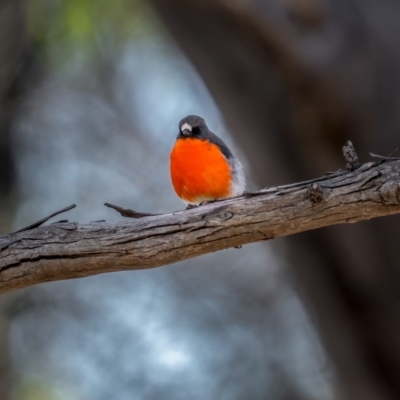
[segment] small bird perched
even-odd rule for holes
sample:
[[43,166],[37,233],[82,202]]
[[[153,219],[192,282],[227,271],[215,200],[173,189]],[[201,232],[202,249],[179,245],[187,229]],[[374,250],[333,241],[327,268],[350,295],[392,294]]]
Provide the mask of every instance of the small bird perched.
[[178,196],[188,205],[198,205],[204,202],[232,197],[242,194],[245,188],[245,178],[242,165],[232,154],[228,147],[219,137],[209,130],[203,118],[195,115],[190,115],[179,121],[179,134],[170,155],[170,169],[172,184]]

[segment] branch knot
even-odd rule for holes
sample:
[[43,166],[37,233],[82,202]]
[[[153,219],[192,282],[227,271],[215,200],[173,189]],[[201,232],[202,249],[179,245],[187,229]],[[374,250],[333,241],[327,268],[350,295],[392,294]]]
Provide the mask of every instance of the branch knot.
[[323,200],[324,196],[324,192],[320,185],[317,184],[319,183],[314,183],[308,187],[307,191],[307,195],[311,202],[314,204],[320,203]]
[[357,169],[361,166],[358,156],[352,143],[349,139],[346,143],[346,145],[342,147],[342,149],[343,155],[346,161],[346,169],[350,171]]
[[379,193],[380,199],[382,204],[389,204],[396,205],[400,204],[400,184],[392,180],[385,182],[381,187],[379,191]]

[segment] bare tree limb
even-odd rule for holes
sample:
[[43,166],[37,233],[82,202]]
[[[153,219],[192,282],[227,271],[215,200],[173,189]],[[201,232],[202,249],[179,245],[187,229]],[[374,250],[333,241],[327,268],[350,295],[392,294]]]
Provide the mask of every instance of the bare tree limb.
[[351,141],[347,141],[346,145],[342,147],[342,151],[345,159],[347,163],[346,165],[346,169],[351,171],[356,169],[360,167],[361,165],[357,154]]
[[[31,230],[40,226],[52,218],[62,213],[69,211],[77,206],[73,204],[53,213],[50,215],[28,226],[18,230],[13,233],[25,232],[23,231]],[[66,220],[62,222],[67,222]]]
[[109,203],[104,203],[105,206],[111,208],[115,210],[121,214],[121,216],[129,218],[136,218],[134,219],[146,217],[160,215],[158,214],[146,213],[140,212],[130,209],[125,208]]
[[0,237],[0,293],[44,282],[82,277],[113,271],[144,269],[165,265],[222,249],[293,234],[330,225],[359,221],[400,212],[400,160],[364,164],[356,170],[323,177],[314,182],[267,189],[258,193],[225,200],[187,210],[141,218],[135,221],[126,221],[114,223],[92,223],[86,224],[68,223],[51,225]]

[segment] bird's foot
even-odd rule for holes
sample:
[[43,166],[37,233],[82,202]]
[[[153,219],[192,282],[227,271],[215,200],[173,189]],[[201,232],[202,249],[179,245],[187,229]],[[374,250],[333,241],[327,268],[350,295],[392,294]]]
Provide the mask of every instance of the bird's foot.
[[210,200],[204,201],[199,204],[201,206],[214,203],[215,202],[219,201],[219,199],[213,199],[215,200]]
[[198,204],[188,204],[186,208],[186,209],[190,209],[195,208],[201,206],[207,205],[212,203],[217,202],[220,200],[218,199],[215,199],[211,200],[203,201]]

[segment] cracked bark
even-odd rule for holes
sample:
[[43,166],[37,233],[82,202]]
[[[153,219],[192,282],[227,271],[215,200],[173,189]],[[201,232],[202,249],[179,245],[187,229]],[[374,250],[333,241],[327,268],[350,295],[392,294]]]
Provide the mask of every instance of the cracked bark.
[[192,209],[115,223],[104,222],[85,224],[62,222],[0,237],[0,293],[44,282],[83,277],[113,271],[143,269],[158,267],[211,252],[245,244],[293,234],[335,224],[350,223],[400,212],[400,160],[365,164],[355,171],[343,171],[310,181],[267,189]]

